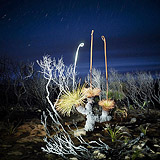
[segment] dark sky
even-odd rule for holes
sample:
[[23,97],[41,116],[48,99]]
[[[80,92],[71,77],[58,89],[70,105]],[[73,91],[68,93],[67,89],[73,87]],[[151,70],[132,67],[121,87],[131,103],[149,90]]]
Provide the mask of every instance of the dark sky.
[[74,63],[74,58],[77,46],[83,41],[86,45],[80,49],[77,65],[78,72],[81,74],[88,73],[89,69],[90,43],[90,38],[91,30],[94,29],[93,67],[104,70],[104,57],[103,42],[100,37],[103,35],[107,38],[108,52],[108,66],[114,68],[119,71],[134,71],[138,70],[155,71],[160,71],[160,0],[76,0],[7,0],[0,0],[0,55],[7,55],[16,60],[27,60],[34,61],[37,59],[41,59],[43,55],[48,54],[59,59],[62,55],[66,64]]

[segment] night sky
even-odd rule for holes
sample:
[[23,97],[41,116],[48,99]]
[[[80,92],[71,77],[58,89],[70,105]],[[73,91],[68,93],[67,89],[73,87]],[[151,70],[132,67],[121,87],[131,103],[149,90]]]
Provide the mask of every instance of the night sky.
[[15,60],[22,61],[26,60],[33,61],[41,59],[43,55],[49,54],[53,57],[59,58],[63,55],[64,61],[67,65],[74,63],[74,58],[76,49],[81,42],[85,43],[84,47],[80,49],[77,65],[77,71],[81,74],[87,74],[89,70],[90,44],[91,30],[94,29],[93,66],[104,71],[104,57],[103,42],[100,37],[103,35],[107,38],[108,54],[108,64],[110,68],[114,68],[120,72],[137,71],[155,71],[160,72],[160,0],[76,0],[7,0],[0,0],[0,56],[6,55]]

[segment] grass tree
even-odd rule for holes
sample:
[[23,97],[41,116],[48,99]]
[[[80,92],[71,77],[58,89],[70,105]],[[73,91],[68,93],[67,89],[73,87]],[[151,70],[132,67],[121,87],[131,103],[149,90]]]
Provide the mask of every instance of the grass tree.
[[104,36],[101,37],[104,42],[104,49],[105,59],[105,63],[106,77],[106,100],[99,101],[99,105],[102,106],[103,110],[101,111],[105,112],[101,114],[105,114],[104,115],[109,113],[107,113],[110,109],[114,108],[114,101],[109,99],[108,98],[108,75],[107,60],[107,55],[106,51],[107,49],[106,40]]

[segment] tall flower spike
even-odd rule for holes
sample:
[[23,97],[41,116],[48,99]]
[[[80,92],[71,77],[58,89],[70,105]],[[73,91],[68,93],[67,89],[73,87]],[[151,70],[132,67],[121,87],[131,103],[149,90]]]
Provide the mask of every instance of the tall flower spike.
[[93,36],[94,30],[92,30],[91,35],[91,43],[90,56],[90,88],[92,88],[92,56],[93,42]]
[[75,57],[75,60],[73,74],[73,90],[74,92],[75,79],[75,71],[78,57],[79,49],[79,48],[84,46],[84,43],[80,43],[77,49]]
[[107,59],[106,46],[106,40],[104,36],[101,36],[101,37],[104,42],[104,48],[105,58],[105,62],[106,76],[106,99],[108,102],[108,76],[107,63]]

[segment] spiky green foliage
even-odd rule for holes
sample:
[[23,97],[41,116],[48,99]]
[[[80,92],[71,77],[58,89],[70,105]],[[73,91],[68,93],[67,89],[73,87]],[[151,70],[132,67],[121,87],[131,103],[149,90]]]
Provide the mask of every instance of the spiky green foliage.
[[145,128],[143,125],[140,125],[139,130],[140,128],[141,134],[142,132],[145,136],[147,134],[147,130],[149,126],[148,124]]
[[75,107],[80,105],[84,105],[84,101],[86,97],[85,96],[82,92],[82,89],[85,87],[79,87],[81,86],[77,87],[77,89],[73,91],[72,92],[68,91],[60,97],[60,98],[57,104],[56,110],[60,112],[63,115],[70,116],[70,114],[74,106]]
[[121,139],[125,137],[130,137],[131,136],[128,132],[124,131],[123,130],[124,127],[123,126],[119,127],[121,126],[115,126],[112,130],[111,126],[108,126],[106,130],[109,135],[110,135],[112,142],[114,142]]
[[111,127],[108,127],[107,130],[108,133],[111,137],[112,142],[114,142],[118,139],[120,139],[122,135],[121,131],[122,127],[116,128],[116,126],[113,130]]

